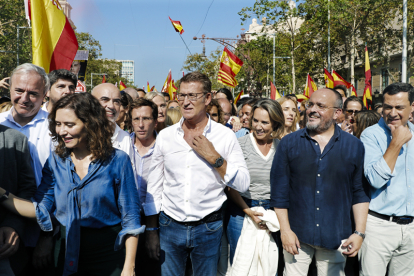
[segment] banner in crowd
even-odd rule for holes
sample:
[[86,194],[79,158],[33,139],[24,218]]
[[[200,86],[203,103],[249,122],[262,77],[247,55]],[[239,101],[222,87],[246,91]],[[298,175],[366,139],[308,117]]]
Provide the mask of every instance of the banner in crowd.
[[87,66],[89,50],[78,50],[73,62],[70,68],[70,71],[77,76],[78,80],[77,87],[76,86],[75,92],[86,92],[86,87],[84,83],[85,79],[86,70]]

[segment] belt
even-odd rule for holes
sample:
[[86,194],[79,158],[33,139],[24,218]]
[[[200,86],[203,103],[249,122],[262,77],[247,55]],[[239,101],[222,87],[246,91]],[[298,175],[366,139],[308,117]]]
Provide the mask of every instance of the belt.
[[375,217],[388,221],[395,222],[395,223],[404,225],[405,224],[409,224],[413,222],[414,221],[414,217],[408,216],[389,216],[385,215],[369,210],[369,214]]
[[211,213],[202,219],[197,221],[185,222],[177,221],[170,217],[164,212],[164,214],[177,223],[180,224],[187,226],[191,226],[194,227],[205,223],[214,222],[220,220],[222,220],[222,208],[219,209],[219,210],[212,213]]

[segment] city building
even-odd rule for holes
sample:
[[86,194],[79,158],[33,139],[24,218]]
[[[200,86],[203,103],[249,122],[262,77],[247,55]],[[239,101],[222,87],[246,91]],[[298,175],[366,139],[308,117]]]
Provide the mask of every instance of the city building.
[[133,84],[135,83],[134,78],[135,73],[134,75],[135,70],[134,69],[134,61],[132,60],[117,60],[117,61],[122,63],[122,66],[120,74],[121,76],[127,79],[129,83]]

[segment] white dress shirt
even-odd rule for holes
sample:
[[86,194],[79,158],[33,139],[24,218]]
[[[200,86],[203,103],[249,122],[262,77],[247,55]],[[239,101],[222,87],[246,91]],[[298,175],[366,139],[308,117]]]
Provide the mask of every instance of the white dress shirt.
[[122,130],[117,124],[113,135],[111,139],[113,147],[117,149],[121,150],[128,154],[131,160],[132,164],[133,164],[134,155],[131,141],[129,133],[123,130]]
[[50,136],[48,118],[49,113],[45,112],[44,110],[40,109],[36,116],[29,123],[24,126],[22,126],[15,121],[12,115],[13,108],[8,111],[0,113],[0,124],[4,125],[11,128],[15,129],[24,134],[28,139],[29,146],[31,158],[32,167],[34,171],[37,186],[39,186],[41,182],[42,176],[42,171],[43,167],[51,152],[51,146],[52,142]]
[[135,145],[135,134],[133,131],[130,135],[133,147],[134,153],[134,158],[133,162],[135,165],[135,177],[137,185],[138,191],[139,189],[140,201],[141,203],[145,203],[146,199],[147,190],[147,186],[151,162],[156,142],[143,157],[140,155]]
[[180,122],[163,130],[159,133],[152,158],[148,183],[146,201],[143,205],[146,216],[154,215],[162,211],[177,221],[199,221],[209,214],[219,210],[227,197],[224,192],[226,185],[240,192],[244,192],[249,188],[250,176],[239,144],[233,131],[228,128],[209,119],[203,134],[213,144],[215,149],[227,162],[226,173],[223,180],[218,172],[206,161],[197,154],[187,143],[184,139],[184,132],[182,128],[184,117]]
[[49,103],[49,101],[48,101],[44,103],[41,108],[43,110],[46,112],[48,112],[47,107],[47,106]]

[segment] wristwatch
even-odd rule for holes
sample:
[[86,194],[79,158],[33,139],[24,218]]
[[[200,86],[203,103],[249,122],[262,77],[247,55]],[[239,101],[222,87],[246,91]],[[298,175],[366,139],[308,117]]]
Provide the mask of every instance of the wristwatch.
[[216,159],[215,164],[211,165],[215,168],[218,168],[222,166],[224,162],[223,156],[222,158],[220,155],[220,157]]
[[365,237],[365,234],[355,230],[354,233],[355,234],[356,234],[362,237],[364,241]]
[[7,190],[0,198],[0,203],[1,203],[9,198],[9,193]]

